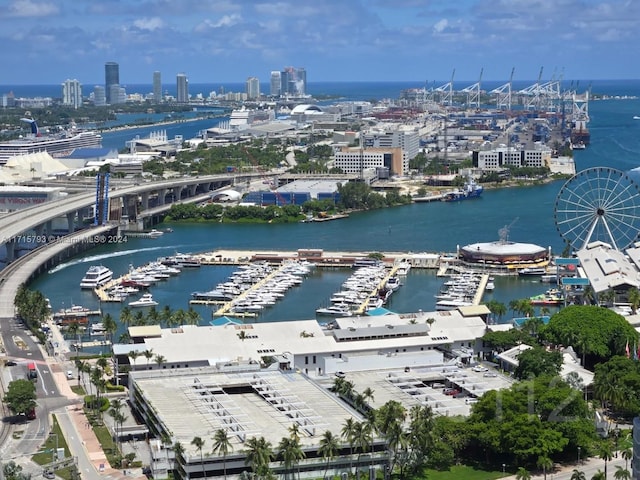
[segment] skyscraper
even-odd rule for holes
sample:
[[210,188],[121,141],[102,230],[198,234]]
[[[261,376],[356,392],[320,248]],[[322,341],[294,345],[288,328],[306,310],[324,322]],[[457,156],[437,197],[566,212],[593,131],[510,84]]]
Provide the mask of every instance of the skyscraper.
[[281,72],[277,71],[272,71],[270,78],[270,95],[276,97],[281,95]]
[[284,67],[286,68],[280,73],[280,82],[281,88],[280,95],[286,95],[301,96],[306,94],[306,72],[305,68]]
[[114,62],[105,62],[105,82],[106,102],[111,105],[111,85],[119,85],[119,67],[118,63]]
[[257,100],[260,96],[260,85],[258,77],[249,77],[246,82],[246,88],[247,98],[250,100]]
[[153,98],[155,103],[161,102],[162,98],[161,71],[154,71],[153,76]]
[[67,79],[62,85],[62,103],[65,105],[69,105],[77,108],[82,105],[82,88],[80,82],[76,80]]
[[104,106],[106,103],[106,92],[104,87],[100,85],[96,85],[95,87],[94,85],[93,99],[95,107],[96,106]]
[[187,77],[185,73],[179,73],[176,78],[177,84],[177,103],[188,103],[189,101],[188,85],[188,81]]

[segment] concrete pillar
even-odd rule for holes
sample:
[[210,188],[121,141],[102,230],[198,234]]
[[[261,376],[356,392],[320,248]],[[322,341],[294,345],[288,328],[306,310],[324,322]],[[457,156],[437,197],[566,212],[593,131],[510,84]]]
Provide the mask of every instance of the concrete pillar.
[[159,189],[158,192],[158,206],[164,205],[165,203],[165,198],[167,193],[167,189]]
[[149,192],[143,192],[141,195],[141,206],[142,210],[147,210],[149,207]]
[[52,224],[52,220],[50,220],[45,223],[45,233],[48,235],[52,234],[53,232]]
[[39,224],[34,227],[34,232],[37,238],[38,237],[42,237],[42,236],[44,233],[45,224]]
[[196,184],[194,184],[189,186],[189,195],[190,197],[194,197],[196,194],[197,189],[198,185]]
[[15,260],[16,250],[16,245],[17,243],[15,239],[9,239],[5,244],[7,259],[7,263],[9,263]]
[[67,224],[68,232],[72,234],[75,230],[75,221],[76,213],[74,210],[73,212],[69,212],[66,214],[67,220]]
[[182,192],[184,191],[185,187],[183,186],[175,186],[173,190],[174,194],[174,198],[173,200],[174,202],[179,201],[182,197]]

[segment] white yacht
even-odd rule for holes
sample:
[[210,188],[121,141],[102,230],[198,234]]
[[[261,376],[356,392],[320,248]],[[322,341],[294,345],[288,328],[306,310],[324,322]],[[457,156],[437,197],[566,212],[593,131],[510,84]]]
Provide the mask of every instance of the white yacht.
[[113,276],[113,272],[108,268],[101,265],[94,265],[89,268],[85,275],[82,279],[79,286],[83,289],[95,289],[107,283],[111,280]]
[[144,293],[138,300],[127,303],[131,307],[145,307],[156,306],[159,304],[153,298],[151,293]]

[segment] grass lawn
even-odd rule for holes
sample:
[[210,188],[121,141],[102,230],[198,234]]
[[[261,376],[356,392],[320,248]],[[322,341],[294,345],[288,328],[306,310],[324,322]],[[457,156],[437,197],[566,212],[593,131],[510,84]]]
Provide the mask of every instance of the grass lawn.
[[[56,447],[60,448],[64,448],[65,458],[71,456],[66,440],[58,423],[56,416],[53,414],[53,422],[51,430],[52,435],[49,435],[41,447],[41,453],[36,454],[31,458],[34,462],[40,465],[44,465],[52,462],[53,460]],[[56,475],[66,480],[69,480],[72,476],[69,468],[55,470]]]
[[509,475],[511,474],[505,474],[499,471],[489,471],[477,470],[472,467],[466,466],[453,466],[449,471],[425,470],[423,477],[427,480],[456,480],[460,479],[469,480],[495,480]]
[[71,385],[71,390],[78,395],[83,396],[87,395],[86,394],[86,392],[84,388],[80,385],[73,385],[72,387]]

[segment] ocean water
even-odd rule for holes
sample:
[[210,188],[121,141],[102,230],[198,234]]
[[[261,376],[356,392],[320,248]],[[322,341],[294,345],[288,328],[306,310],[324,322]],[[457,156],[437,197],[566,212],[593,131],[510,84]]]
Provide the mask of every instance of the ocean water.
[[[419,204],[354,214],[349,219],[315,224],[264,225],[171,224],[174,231],[157,239],[131,239],[125,244],[101,247],[69,261],[37,279],[32,286],[50,298],[55,309],[74,304],[98,306],[94,296],[75,287],[90,265],[101,263],[113,269],[117,275],[125,272],[130,264],[140,265],[159,256],[182,252],[212,251],[220,248],[255,250],[294,250],[298,248],[322,248],[326,250],[430,252],[451,252],[466,244],[498,240],[498,230],[509,224],[509,240],[539,244],[559,253],[565,244],[554,223],[554,202],[563,182],[557,181],[543,186],[486,190],[481,199],[457,203]],[[605,166],[627,171],[640,166],[640,120],[633,120],[634,115],[640,115],[640,82],[593,82],[603,94],[636,98],[590,101],[591,146],[575,153],[576,168],[580,171],[590,167]],[[258,317],[257,322],[313,318],[315,309],[326,304],[330,296],[349,275],[350,271],[337,269],[316,272],[302,286],[294,288],[284,300]],[[204,267],[187,271],[151,289],[161,306],[167,304],[175,308],[187,308],[191,292],[211,288],[231,274],[231,267]],[[403,285],[392,297],[389,309],[399,312],[429,311],[435,308],[435,295],[444,282],[432,272],[413,270]],[[496,289],[488,297],[504,302],[541,293],[549,286],[539,282],[511,277],[496,279]],[[373,98],[374,90],[384,96],[397,97],[400,91],[391,92],[391,84],[363,85],[364,97]],[[107,304],[102,308],[117,318],[122,304]],[[211,319],[211,307],[196,307],[205,322]],[[108,133],[104,139],[118,143],[121,139]],[[132,131],[126,131],[124,141],[132,138]],[[353,91],[357,90],[357,84],[349,84]],[[206,126],[192,125],[199,130]]]

